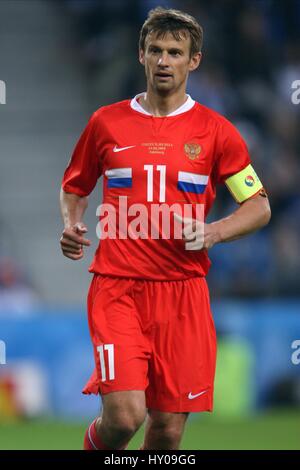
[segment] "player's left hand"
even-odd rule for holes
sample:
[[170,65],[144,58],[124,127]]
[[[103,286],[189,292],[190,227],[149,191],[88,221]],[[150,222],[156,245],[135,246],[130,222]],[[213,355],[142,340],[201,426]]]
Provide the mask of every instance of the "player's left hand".
[[220,237],[218,233],[214,224],[207,224],[198,220],[190,218],[184,218],[174,212],[174,219],[184,225],[183,226],[182,233],[183,237],[182,237],[185,242],[185,249],[198,251],[204,249],[209,249],[213,247],[216,243],[220,242]]

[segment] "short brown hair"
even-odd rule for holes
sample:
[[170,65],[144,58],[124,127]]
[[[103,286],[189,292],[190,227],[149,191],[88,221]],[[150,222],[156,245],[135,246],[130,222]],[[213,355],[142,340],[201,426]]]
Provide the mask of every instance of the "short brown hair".
[[139,41],[139,48],[145,51],[145,42],[147,35],[153,32],[156,32],[158,38],[164,37],[166,33],[170,32],[177,41],[181,39],[181,32],[187,32],[191,39],[191,45],[190,56],[200,51],[203,43],[203,30],[195,18],[188,14],[179,10],[171,9],[167,9],[160,7],[158,7],[149,11],[148,16],[141,29]]

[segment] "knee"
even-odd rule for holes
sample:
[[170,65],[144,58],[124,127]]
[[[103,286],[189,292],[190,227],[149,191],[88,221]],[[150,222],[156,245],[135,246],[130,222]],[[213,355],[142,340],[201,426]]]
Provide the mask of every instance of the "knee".
[[179,447],[184,429],[184,424],[172,421],[158,420],[153,420],[151,424],[147,435],[145,439],[145,449],[171,449],[175,450],[179,448]]
[[177,426],[177,427],[173,425],[164,424],[158,426],[157,431],[158,435],[160,435],[162,439],[171,443],[177,443],[181,438],[182,432],[181,428]]
[[113,435],[117,435],[124,439],[129,438],[134,435],[136,431],[140,428],[144,421],[146,416],[146,410],[140,409],[136,409],[134,410],[123,410],[116,413],[107,420],[105,424],[109,429]]
[[145,417],[145,414],[138,412],[137,411],[135,414],[124,412],[117,417],[112,425],[115,429],[118,429],[120,433],[130,435],[134,434],[137,431],[144,421]]

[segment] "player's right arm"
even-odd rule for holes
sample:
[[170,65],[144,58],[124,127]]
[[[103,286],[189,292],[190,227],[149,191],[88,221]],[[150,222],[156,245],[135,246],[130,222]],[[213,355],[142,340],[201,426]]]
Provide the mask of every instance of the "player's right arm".
[[64,229],[60,241],[61,248],[64,255],[65,256],[73,260],[80,260],[83,256],[83,246],[90,246],[91,242],[83,236],[88,231],[86,226],[82,221],[84,213],[88,205],[88,197],[84,196],[82,197],[72,193],[68,193],[61,189],[60,196],[60,202],[61,212],[64,224]]
[[61,248],[64,255],[73,260],[80,260],[83,256],[83,247],[91,244],[89,240],[84,237],[87,229],[83,222],[83,216],[88,204],[88,196],[92,191],[102,173],[101,163],[96,144],[97,126],[97,114],[94,113],[88,123],[75,147],[74,151],[64,175],[60,195],[60,202],[61,212],[64,224],[64,229],[60,241]]

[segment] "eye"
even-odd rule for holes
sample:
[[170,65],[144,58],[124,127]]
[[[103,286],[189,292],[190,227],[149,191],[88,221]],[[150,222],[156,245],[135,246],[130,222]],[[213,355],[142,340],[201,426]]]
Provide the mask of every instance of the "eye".
[[155,54],[160,52],[161,51],[157,48],[152,47],[151,49],[150,47],[150,53],[151,53]]
[[181,55],[181,52],[177,50],[172,50],[174,51],[170,51],[170,54],[173,56],[177,57]]

